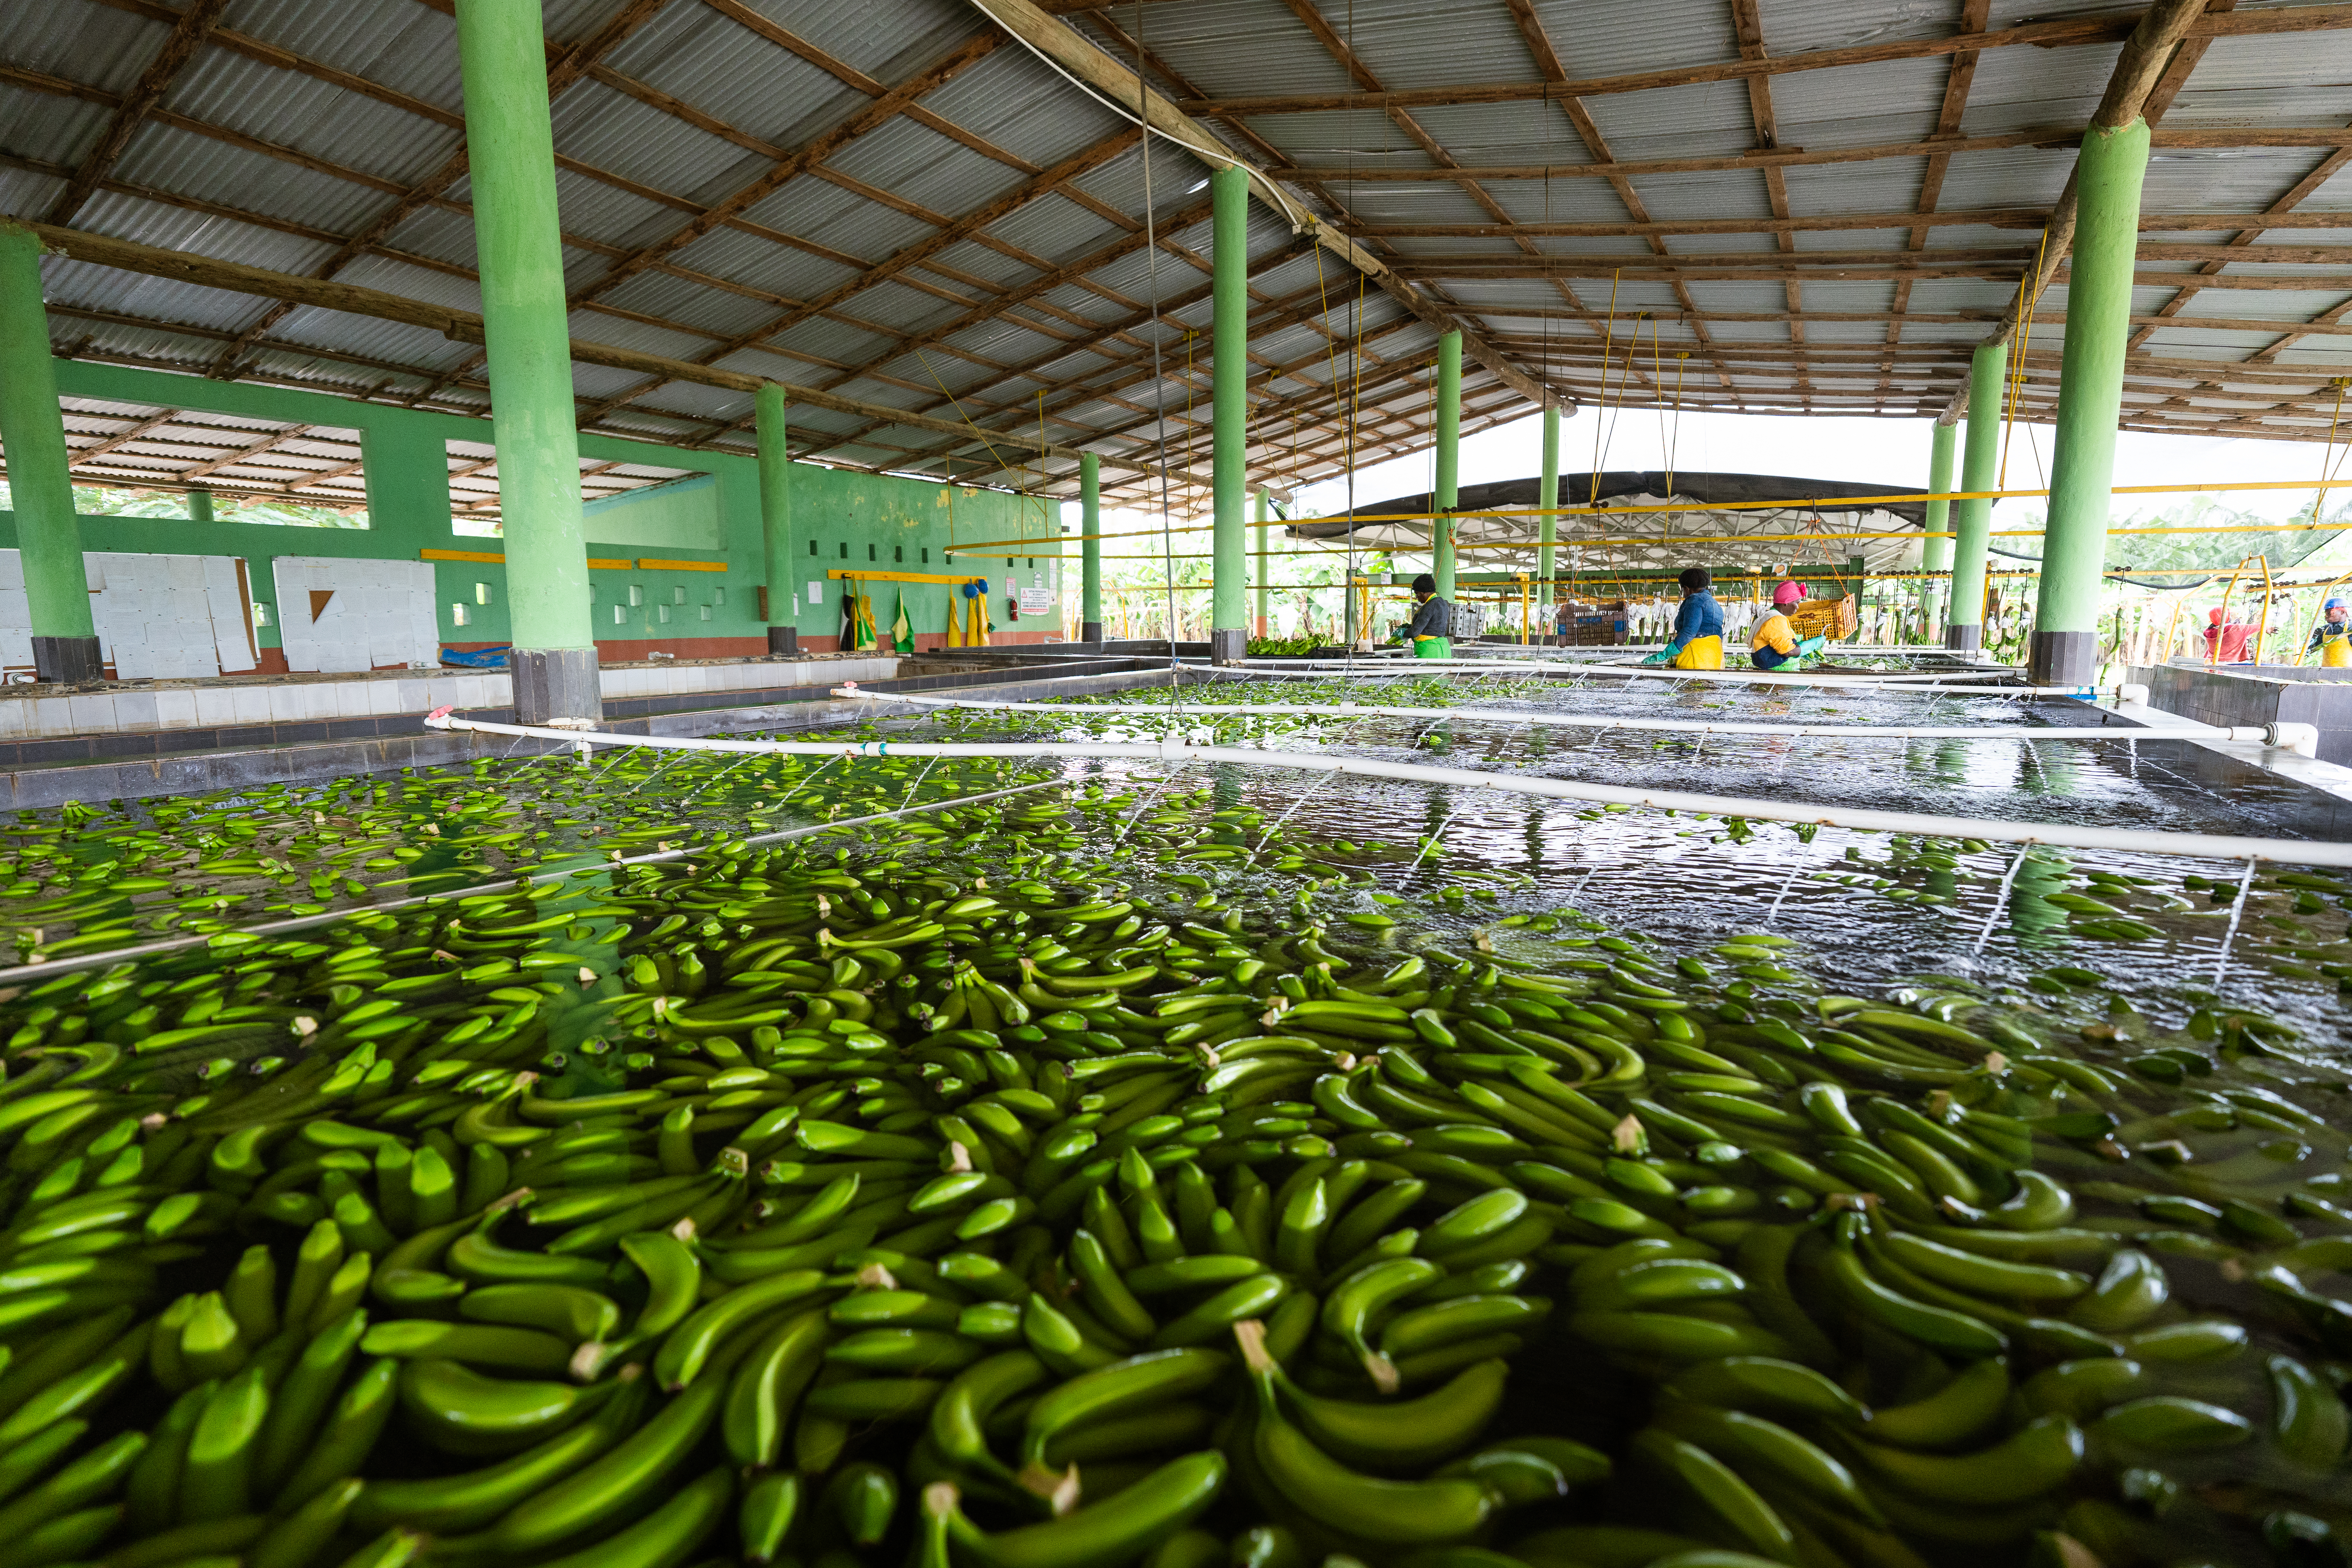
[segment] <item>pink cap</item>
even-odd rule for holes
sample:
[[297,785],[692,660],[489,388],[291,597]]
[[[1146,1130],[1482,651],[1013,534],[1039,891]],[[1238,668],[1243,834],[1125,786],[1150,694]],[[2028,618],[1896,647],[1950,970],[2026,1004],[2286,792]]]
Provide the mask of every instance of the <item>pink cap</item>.
[[1792,581],[1782,581],[1773,591],[1772,600],[1776,606],[1796,604],[1805,599],[1805,588]]

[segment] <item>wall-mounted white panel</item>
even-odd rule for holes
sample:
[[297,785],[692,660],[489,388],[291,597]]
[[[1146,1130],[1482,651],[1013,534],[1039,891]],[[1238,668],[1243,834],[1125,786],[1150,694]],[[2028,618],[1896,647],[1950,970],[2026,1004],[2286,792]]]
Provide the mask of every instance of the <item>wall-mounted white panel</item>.
[[290,671],[352,672],[416,662],[437,664],[439,652],[433,567],[427,563],[350,558],[280,556],[274,563],[278,622],[284,653]]

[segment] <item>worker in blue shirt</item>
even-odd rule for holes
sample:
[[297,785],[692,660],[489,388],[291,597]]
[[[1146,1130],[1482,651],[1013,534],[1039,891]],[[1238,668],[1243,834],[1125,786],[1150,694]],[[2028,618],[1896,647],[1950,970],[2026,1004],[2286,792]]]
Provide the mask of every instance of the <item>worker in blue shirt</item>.
[[1677,613],[1674,632],[1664,647],[1640,662],[1645,665],[1671,665],[1675,668],[1721,670],[1724,667],[1722,635],[1725,622],[1721,607],[1711,594],[1711,574],[1702,566],[1686,567],[1677,577],[1685,595]]

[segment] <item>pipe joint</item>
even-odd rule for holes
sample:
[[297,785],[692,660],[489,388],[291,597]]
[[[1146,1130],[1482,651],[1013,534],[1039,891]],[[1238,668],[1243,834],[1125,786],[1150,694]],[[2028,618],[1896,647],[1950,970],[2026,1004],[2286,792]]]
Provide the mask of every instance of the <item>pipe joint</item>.
[[2317,754],[2318,730],[2316,726],[2304,722],[2278,721],[2264,725],[2263,743],[2268,747],[2286,750],[2298,756],[2315,758]]

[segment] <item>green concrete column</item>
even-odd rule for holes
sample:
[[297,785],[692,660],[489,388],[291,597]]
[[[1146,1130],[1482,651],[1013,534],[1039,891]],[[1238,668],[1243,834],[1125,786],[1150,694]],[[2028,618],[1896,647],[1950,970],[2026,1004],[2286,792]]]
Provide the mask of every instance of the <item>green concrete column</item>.
[[2066,319],[2048,514],[2028,673],[2038,685],[2088,686],[2096,678],[2103,571],[2130,312],[2142,182],[2150,147],[2150,132],[2144,120],[2116,130],[2092,126],[2084,134],[2077,166],[2078,217],[2066,298]]
[[1248,176],[1241,167],[1228,164],[1212,175],[1213,216],[1213,520],[1210,653],[1213,663],[1237,663],[1245,654],[1246,498],[1245,500]]
[[196,489],[187,495],[188,518],[191,522],[201,524],[211,524],[215,521],[213,493],[208,490]]
[[566,289],[559,229],[541,14],[538,0],[457,0],[457,10],[468,154],[509,582],[514,693],[519,721],[600,721],[602,710],[583,523],[576,408],[569,352]]
[[[1931,536],[1948,530],[1950,503],[1945,500],[1930,500],[1926,504],[1925,527],[1930,535],[1923,543],[1922,570],[1931,573],[1948,572],[1953,558],[1953,540]],[[1931,492],[1941,493],[1951,489],[1958,432],[1957,426],[1939,423],[1933,426],[1929,489]],[[1949,602],[1948,584],[1935,578],[1925,578],[1920,585],[1924,625],[1931,637],[1938,630],[1944,605]]]
[[771,656],[796,657],[799,601],[793,547],[787,401],[782,385],[763,381],[755,395],[755,435],[767,595],[766,642]]
[[1555,574],[1558,519],[1549,509],[1557,507],[1559,496],[1560,416],[1557,405],[1546,405],[1542,414],[1542,466],[1538,505],[1547,510],[1540,520],[1538,572],[1539,600],[1549,619],[1558,591],[1551,584]]
[[[1449,515],[1458,504],[1461,367],[1461,334],[1457,330],[1444,333],[1439,340],[1435,447],[1435,488],[1433,510]],[[1451,517],[1443,515],[1433,521],[1432,570],[1438,596],[1452,601],[1455,595],[1455,539]]]
[[1103,641],[1099,482],[1099,458],[1094,452],[1080,453],[1081,550],[1081,640],[1097,647]]
[[[1946,617],[1946,647],[1972,652],[1981,647],[1991,500],[1970,500],[1956,503],[1950,604]],[[2007,369],[2007,343],[1981,343],[1973,354],[1960,485],[1964,492],[1996,489],[2004,382]]]
[[1252,635],[1259,637],[1269,636],[1269,494],[1262,488],[1255,491],[1255,569],[1253,578],[1255,595],[1254,617],[1251,626]]
[[101,654],[94,628],[39,270],[40,244],[32,232],[0,222],[0,446],[5,446],[18,546],[29,609],[37,677],[43,681],[87,682],[102,677]]

